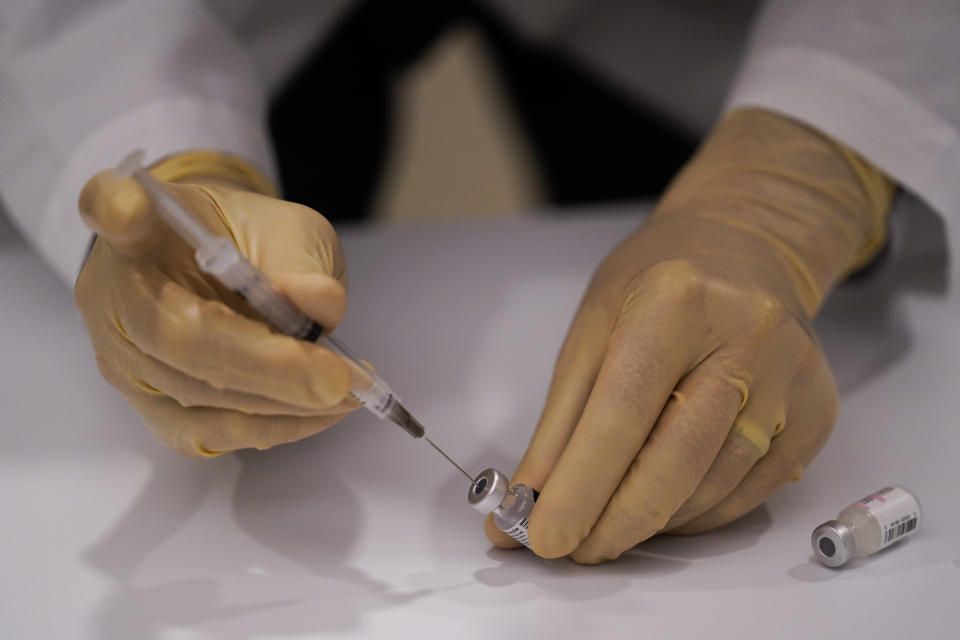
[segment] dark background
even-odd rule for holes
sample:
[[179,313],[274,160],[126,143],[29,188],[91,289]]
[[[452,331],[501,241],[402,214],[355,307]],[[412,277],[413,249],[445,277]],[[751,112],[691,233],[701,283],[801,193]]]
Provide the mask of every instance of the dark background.
[[697,140],[670,121],[637,103],[560,51],[522,37],[495,14],[471,1],[420,0],[413,2],[366,0],[349,11],[274,97],[270,109],[270,129],[277,155],[284,197],[321,211],[335,223],[363,220],[369,215],[372,199],[380,179],[391,138],[391,116],[394,100],[393,89],[398,77],[450,29],[466,25],[477,29],[482,35],[538,163],[549,203],[559,206],[656,197],[694,150]]

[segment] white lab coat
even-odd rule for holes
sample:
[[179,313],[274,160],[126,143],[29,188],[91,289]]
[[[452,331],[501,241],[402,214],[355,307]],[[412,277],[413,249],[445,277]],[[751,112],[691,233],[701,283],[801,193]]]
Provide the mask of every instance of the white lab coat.
[[[4,0],[0,5],[0,194],[9,213],[42,255],[69,282],[74,281],[91,240],[76,211],[77,194],[88,177],[139,146],[152,158],[185,148],[218,148],[246,156],[270,174],[274,166],[265,125],[266,99],[314,41],[334,26],[350,0],[261,0]],[[689,0],[487,0],[528,35],[562,47],[642,101],[659,108],[690,129],[702,134],[721,111],[742,105],[763,106],[802,120],[855,148],[941,214],[960,216],[960,2],[953,0],[731,0],[720,4]]]

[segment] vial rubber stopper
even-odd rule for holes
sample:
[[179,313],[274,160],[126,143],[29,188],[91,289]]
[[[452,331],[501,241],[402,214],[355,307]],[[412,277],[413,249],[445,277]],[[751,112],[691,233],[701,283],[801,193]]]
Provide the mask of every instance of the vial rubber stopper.
[[509,485],[509,478],[494,468],[488,468],[476,476],[468,491],[468,501],[471,506],[481,513],[486,514],[493,512],[502,502],[506,495]]
[[849,561],[854,555],[855,543],[853,531],[845,524],[837,520],[830,520],[818,526],[812,533],[811,542],[814,553],[820,562],[830,567],[839,567]]

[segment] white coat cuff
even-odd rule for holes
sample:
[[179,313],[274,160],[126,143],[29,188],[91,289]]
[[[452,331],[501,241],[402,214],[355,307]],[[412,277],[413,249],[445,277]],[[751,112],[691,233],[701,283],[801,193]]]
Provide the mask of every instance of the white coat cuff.
[[44,206],[43,225],[37,240],[41,253],[63,279],[72,284],[78,275],[86,256],[92,235],[79,216],[77,202],[82,187],[94,173],[114,165],[132,149],[143,148],[149,162],[171,153],[188,149],[208,148],[234,153],[253,163],[275,182],[276,173],[268,136],[262,119],[238,111],[225,105],[185,97],[146,104],[111,121],[88,137],[69,157],[62,172],[51,187],[49,196]]
[[769,109],[806,123],[852,148],[941,213],[948,215],[960,210],[960,191],[956,187],[956,176],[960,175],[960,132],[949,122],[888,82],[836,56],[812,50],[793,48],[778,48],[754,53],[747,59],[724,110],[752,106]]

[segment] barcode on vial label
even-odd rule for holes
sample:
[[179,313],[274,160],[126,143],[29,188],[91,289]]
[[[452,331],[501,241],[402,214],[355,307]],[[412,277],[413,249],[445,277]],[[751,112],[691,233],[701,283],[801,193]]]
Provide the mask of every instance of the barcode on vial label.
[[913,517],[906,521],[892,525],[886,530],[883,543],[886,544],[912,531],[917,525],[917,517]]
[[524,518],[504,533],[510,536],[525,546],[529,548],[529,540],[527,534],[528,518]]

